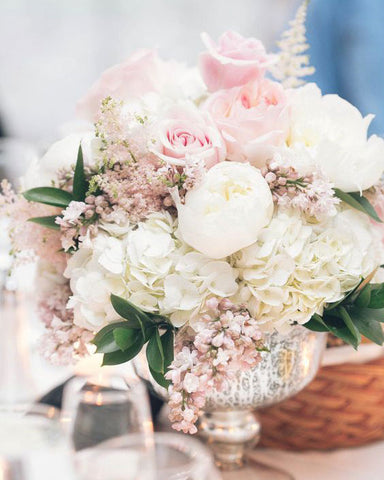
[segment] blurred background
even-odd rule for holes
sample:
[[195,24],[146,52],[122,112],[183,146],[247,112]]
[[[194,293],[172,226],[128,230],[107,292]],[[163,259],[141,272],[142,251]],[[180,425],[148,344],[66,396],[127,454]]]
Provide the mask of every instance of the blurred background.
[[[61,125],[73,119],[76,102],[105,68],[125,59],[137,48],[156,46],[164,58],[175,58],[193,66],[202,47],[199,36],[201,31],[206,31],[216,38],[223,30],[234,29],[246,36],[259,37],[271,51],[276,50],[275,43],[300,2],[296,0],[169,0],[68,0],[64,1],[38,0],[0,0],[0,113],[2,134],[43,146],[60,136]],[[308,24],[308,37],[312,46],[310,59],[318,71],[313,78],[326,93],[338,93],[357,105],[363,113],[374,112],[378,115],[372,128],[378,133],[384,133],[383,96],[381,92],[384,76],[384,51],[382,47],[384,14],[384,2],[380,0],[312,0],[309,5]]]
[[[227,29],[236,30],[244,36],[253,36],[261,39],[269,51],[277,51],[276,44],[302,0],[18,0],[0,0],[0,182],[5,176],[12,181],[24,173],[29,162],[37,155],[41,155],[50,144],[64,134],[66,124],[74,119],[76,102],[84,95],[103,70],[127,58],[138,48],[158,48],[161,56],[194,65],[201,50],[200,32],[207,31],[214,39]],[[357,106],[363,114],[376,113],[369,133],[384,134],[384,0],[311,0],[308,8],[307,37],[311,46],[310,55],[317,72],[309,79],[317,82],[324,93],[337,93]],[[11,260],[5,219],[0,218],[0,323],[2,334],[0,338],[0,387],[0,402],[11,399],[21,392],[35,399],[69,377],[73,369],[49,366],[37,352],[37,338],[41,335],[42,325],[33,314],[32,303],[18,297],[20,291],[34,294],[33,265],[22,268],[12,277],[7,276]],[[383,445],[378,443],[377,450],[372,450],[363,462],[359,457],[347,452],[329,458],[329,471],[337,472],[340,465],[349,467],[358,476],[336,477],[350,480],[366,478],[357,473],[359,465],[376,465]],[[315,460],[319,478],[331,478],[319,471],[327,466],[322,455],[307,458],[309,472]],[[285,467],[290,454],[280,455],[281,466]],[[306,468],[301,456],[297,461],[298,471]],[[370,476],[370,480],[382,479],[381,465],[379,477]],[[1,290],[4,283],[13,294]],[[5,429],[0,439],[8,436]]]

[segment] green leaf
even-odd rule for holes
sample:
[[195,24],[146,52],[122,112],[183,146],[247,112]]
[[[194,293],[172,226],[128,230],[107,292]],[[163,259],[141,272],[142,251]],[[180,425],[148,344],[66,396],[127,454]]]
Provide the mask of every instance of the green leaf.
[[169,386],[171,382],[164,377],[164,375],[155,371],[149,367],[150,372],[152,376],[157,383],[164,388],[168,389]]
[[78,153],[77,160],[74,173],[73,186],[73,196],[74,200],[79,201],[85,201],[86,193],[88,189],[88,183],[85,176],[84,167],[82,148],[80,143]]
[[164,365],[165,373],[168,369],[168,368],[173,361],[174,359],[174,332],[172,329],[168,329],[160,338],[162,344],[164,355]]
[[310,330],[318,332],[325,332],[330,331],[328,327],[324,322],[321,316],[317,314],[314,314],[308,322],[303,325],[305,327]]
[[59,207],[66,208],[73,199],[73,197],[70,193],[60,189],[52,187],[41,187],[28,190],[23,193],[24,198],[31,202],[35,202]]
[[111,294],[111,302],[113,307],[118,314],[123,318],[127,319],[130,323],[131,328],[140,328],[142,332],[143,338],[147,338],[147,329],[153,325],[148,316],[140,309],[130,302],[118,296]]
[[146,352],[148,363],[151,369],[158,373],[165,374],[165,362],[163,346],[160,337],[158,329],[155,329],[152,335],[149,340]]
[[383,222],[379,217],[376,212],[374,208],[370,203],[367,198],[361,195],[360,192],[352,192],[348,193],[344,192],[339,189],[335,188],[334,191],[336,196],[343,201],[352,207],[368,215],[376,221],[376,222],[383,223]]
[[141,336],[139,336],[139,341],[126,350],[124,351],[119,350],[114,352],[104,354],[102,366],[110,365],[115,365],[127,362],[134,358],[141,350],[143,346],[144,342]]
[[367,306],[370,308],[375,309],[379,309],[384,308],[384,284],[372,284],[371,287],[371,294],[369,303]]
[[328,328],[331,333],[345,342],[352,345],[357,350],[358,344],[356,338],[345,324],[340,318],[336,317],[327,317],[324,321]]
[[115,322],[108,325],[101,329],[95,336],[92,342],[97,348],[97,353],[108,353],[116,351],[120,349],[115,340],[113,333],[114,330],[120,327],[123,328],[127,328],[127,322],[126,321],[122,322]]
[[347,327],[356,340],[357,343],[357,347],[361,342],[361,336],[359,331],[355,325],[354,324],[348,312],[344,307],[340,306],[338,309],[338,314],[339,312],[340,317],[344,322]]
[[350,313],[353,322],[358,329],[361,334],[373,342],[379,345],[383,345],[384,341],[384,335],[381,324],[377,321],[369,317],[368,309],[351,308]]
[[29,218],[28,221],[31,222],[38,224],[44,227],[56,230],[60,230],[60,226],[56,223],[55,222],[57,216],[45,216],[43,217],[37,217]]
[[169,324],[171,327],[171,325],[168,318],[159,314],[149,312],[145,312],[147,316],[148,317],[154,322],[156,323],[161,322]]
[[170,383],[164,376],[174,358],[174,331],[170,327],[161,337],[157,328],[149,340],[147,348],[147,358],[150,371],[153,377],[158,384],[167,389]]
[[358,285],[347,293],[343,298],[336,302],[331,303],[326,306],[325,312],[329,312],[337,307],[342,304],[348,303],[348,301],[352,298],[354,294],[356,294],[358,290],[363,283],[365,279],[361,279]]
[[371,294],[371,284],[367,284],[361,291],[357,297],[354,302],[355,305],[359,307],[366,307],[370,304]]
[[142,338],[141,331],[133,329],[129,329],[124,327],[118,327],[113,330],[113,336],[115,341],[118,346],[122,351],[126,351],[126,350],[134,345],[139,342],[142,342]]
[[[362,316],[366,317],[381,323],[384,323],[384,309],[379,309],[363,308],[359,308],[359,312],[360,312]],[[349,310],[354,311],[353,307]]]

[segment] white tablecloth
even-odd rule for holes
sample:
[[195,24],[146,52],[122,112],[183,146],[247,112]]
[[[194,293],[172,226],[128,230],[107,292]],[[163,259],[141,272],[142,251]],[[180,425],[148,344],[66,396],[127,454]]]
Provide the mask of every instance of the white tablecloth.
[[[279,451],[265,449],[255,450],[252,457],[266,464],[272,465],[288,472],[297,480],[384,480],[384,441],[370,445],[358,448],[328,452],[311,452],[299,453]],[[33,357],[33,368],[36,385],[40,395],[61,382],[72,373],[72,369],[48,365],[35,353]],[[68,466],[65,459],[52,456],[45,459],[42,455],[35,466],[36,475],[31,476],[31,480],[45,480],[43,476],[36,476],[40,465],[45,465],[44,471],[50,471],[49,464],[57,467],[57,473],[56,480],[70,480]],[[225,475],[225,479],[232,480],[239,480],[239,475],[234,472]],[[83,369],[89,367],[89,361],[82,365]],[[332,363],[337,363],[337,359],[332,359]],[[359,356],[364,355],[364,348]],[[368,356],[372,350],[368,349]],[[249,477],[253,480],[257,477]]]

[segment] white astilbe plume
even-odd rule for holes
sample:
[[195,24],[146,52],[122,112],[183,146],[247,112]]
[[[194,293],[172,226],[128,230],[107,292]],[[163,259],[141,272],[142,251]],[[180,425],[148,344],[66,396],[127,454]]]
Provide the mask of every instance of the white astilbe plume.
[[306,40],[306,29],[305,25],[307,13],[307,9],[309,1],[305,0],[298,9],[294,19],[289,22],[290,28],[283,33],[281,39],[277,44],[280,49],[278,56],[278,61],[271,69],[273,76],[282,83],[285,88],[295,88],[305,83],[302,77],[314,74],[315,69],[309,63],[309,56],[303,53],[308,50],[309,46]]

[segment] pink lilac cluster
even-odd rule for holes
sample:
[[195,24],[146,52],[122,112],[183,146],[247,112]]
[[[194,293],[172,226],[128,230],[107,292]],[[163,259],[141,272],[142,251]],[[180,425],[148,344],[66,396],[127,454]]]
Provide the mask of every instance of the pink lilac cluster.
[[[5,180],[1,183],[0,208],[10,219],[10,225],[9,229],[15,255],[18,255],[20,251],[23,255],[16,257],[23,259],[32,259],[36,257],[40,258],[56,266],[57,271],[63,272],[66,265],[66,257],[61,251],[62,247],[61,245],[60,232],[45,228],[35,223],[28,221],[30,218],[37,217],[50,216],[61,213],[58,208],[36,203],[29,202],[14,192],[10,184]],[[29,255],[24,254],[29,251]]]
[[261,171],[271,190],[274,200],[279,206],[297,209],[301,211],[310,217],[316,217],[319,221],[325,216],[331,216],[336,214],[336,206],[340,201],[335,195],[332,184],[327,181],[319,172],[308,174],[303,176],[299,174],[297,170],[291,166],[282,164],[278,155],[273,160],[267,163],[267,166],[262,168]]
[[45,325],[46,331],[41,339],[40,345],[40,349],[44,357],[52,363],[58,365],[65,365],[73,363],[77,359],[89,353],[87,347],[93,337],[93,333],[77,326],[73,322],[73,311],[66,308],[67,302],[71,292],[68,284],[57,284],[49,291],[49,295],[45,295],[40,300],[38,304],[38,312]]
[[[187,192],[199,184],[203,180],[206,170],[204,163],[201,159],[191,157],[185,159],[185,164],[182,168],[171,165],[165,165],[157,171],[161,175],[160,178],[168,188],[168,192],[172,193],[173,188],[177,188],[181,201],[183,202]],[[167,198],[165,204],[169,206],[173,205],[171,198]]]
[[235,377],[237,371],[250,369],[261,361],[261,351],[265,350],[261,333],[255,319],[252,318],[244,306],[233,304],[230,300],[213,297],[206,302],[205,311],[196,327],[194,336],[185,338],[181,332],[175,346],[175,357],[165,377],[172,383],[169,389],[170,396],[169,405],[171,410],[169,418],[173,424],[174,429],[188,433],[196,433],[197,429],[195,425],[200,411],[204,406],[206,397],[213,389],[221,390],[227,385],[227,381]]

